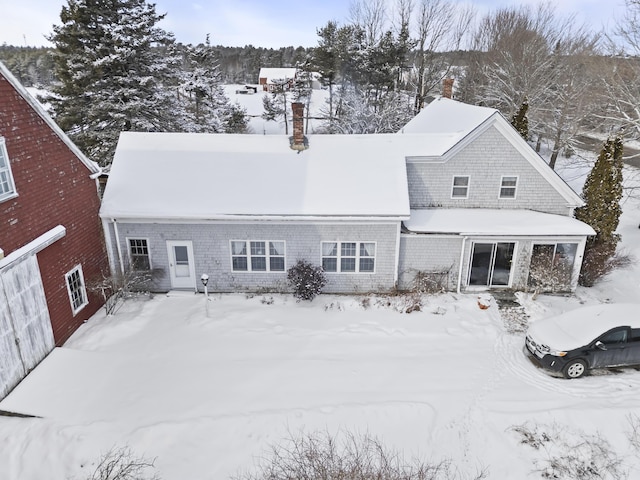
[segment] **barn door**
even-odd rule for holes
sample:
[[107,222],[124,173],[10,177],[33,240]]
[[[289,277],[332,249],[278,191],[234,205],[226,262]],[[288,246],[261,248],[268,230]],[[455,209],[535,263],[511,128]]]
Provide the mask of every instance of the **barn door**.
[[0,272],[0,398],[4,397],[8,392],[54,348],[55,344],[44,290],[36,256],[32,255]]

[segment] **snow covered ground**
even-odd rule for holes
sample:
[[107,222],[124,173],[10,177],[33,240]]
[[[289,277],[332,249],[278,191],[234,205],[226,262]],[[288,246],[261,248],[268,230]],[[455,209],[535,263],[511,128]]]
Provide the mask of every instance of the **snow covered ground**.
[[[203,295],[179,294],[129,301],[114,317],[97,314],[62,347],[57,349],[0,404],[0,410],[36,415],[40,418],[0,417],[0,478],[4,480],[79,480],[90,476],[100,455],[113,447],[128,445],[137,454],[156,459],[157,472],[163,480],[222,479],[251,468],[272,445],[297,432],[367,432],[410,458],[451,459],[461,472],[472,474],[485,467],[491,479],[541,478],[532,472],[546,454],[523,444],[510,427],[526,423],[556,432],[600,433],[615,449],[633,478],[640,478],[640,460],[631,450],[626,436],[630,415],[640,415],[640,372],[629,368],[620,373],[598,372],[582,379],[569,381],[552,377],[535,367],[523,352],[524,333],[510,333],[494,302],[486,311],[478,308],[476,295],[445,294],[425,297],[422,312],[402,313],[404,298],[320,296],[311,303],[298,303],[289,295],[212,295],[208,303]],[[586,305],[608,302],[640,302],[640,267],[635,265],[615,272],[592,289],[579,288],[574,297],[520,296],[531,321]],[[624,251],[640,259],[640,200],[626,200],[620,228]],[[581,168],[563,162],[563,175]],[[569,181],[578,188],[583,173]]]
[[[257,94],[240,94],[236,92],[244,89],[244,85],[225,85],[223,88],[231,103],[237,103],[245,108],[249,117],[249,125],[251,133],[268,135],[285,133],[284,123],[281,121],[266,121],[260,117],[264,113],[263,98],[272,94],[262,91],[261,86],[255,85],[251,85],[258,88]],[[329,94],[328,90],[324,89],[312,90],[310,106],[310,111],[311,117],[321,117],[321,108],[325,107],[325,102]],[[308,133],[315,133],[323,122],[317,118],[309,120]],[[289,135],[292,135],[291,113],[291,108],[288,104]],[[287,95],[287,102],[291,102],[291,95]]]

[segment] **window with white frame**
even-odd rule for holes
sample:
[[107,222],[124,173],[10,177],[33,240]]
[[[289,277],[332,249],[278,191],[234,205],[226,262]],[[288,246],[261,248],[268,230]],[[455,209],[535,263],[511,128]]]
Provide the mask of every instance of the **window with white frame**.
[[151,267],[149,254],[148,239],[133,238],[128,239],[129,245],[130,265],[132,270],[136,271],[149,270],[151,269]]
[[78,265],[65,275],[67,287],[72,309],[74,315],[77,313],[88,304],[88,300],[84,280],[83,273],[81,265]]
[[375,262],[376,246],[375,242],[322,242],[322,266],[325,272],[346,273],[373,273],[375,270]]
[[10,166],[4,138],[0,136],[0,201],[13,197],[16,193],[12,174]]
[[231,241],[231,248],[232,270],[237,271],[268,272],[283,272],[285,269],[285,241],[249,241],[241,240],[239,241]]
[[454,176],[453,179],[451,198],[468,198],[469,182],[469,176]]
[[517,176],[502,176],[501,181],[500,193],[499,197],[504,198],[511,199],[516,197],[516,190],[517,186],[518,178]]

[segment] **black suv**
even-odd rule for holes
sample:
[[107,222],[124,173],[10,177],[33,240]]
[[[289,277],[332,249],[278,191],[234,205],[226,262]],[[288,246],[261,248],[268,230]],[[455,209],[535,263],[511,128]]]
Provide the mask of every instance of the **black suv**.
[[561,373],[567,378],[580,378],[590,369],[636,365],[640,364],[640,304],[604,304],[593,307],[580,308],[558,316],[533,322],[527,333],[525,343],[528,351],[539,365],[548,370]]

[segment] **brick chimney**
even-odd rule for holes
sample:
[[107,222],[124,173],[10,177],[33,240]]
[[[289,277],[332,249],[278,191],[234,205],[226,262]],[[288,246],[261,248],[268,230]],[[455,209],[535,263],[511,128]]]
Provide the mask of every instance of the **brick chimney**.
[[445,78],[443,81],[443,86],[442,97],[452,99],[453,97],[453,89],[454,79],[452,78]]
[[292,103],[293,119],[293,137],[290,138],[290,147],[299,152],[308,148],[308,141],[304,134],[304,104],[297,102]]

